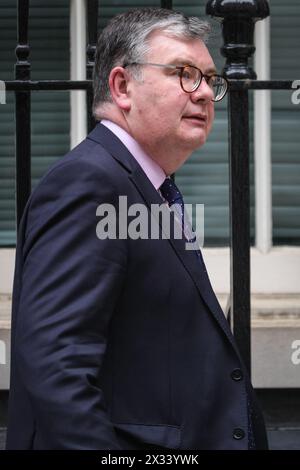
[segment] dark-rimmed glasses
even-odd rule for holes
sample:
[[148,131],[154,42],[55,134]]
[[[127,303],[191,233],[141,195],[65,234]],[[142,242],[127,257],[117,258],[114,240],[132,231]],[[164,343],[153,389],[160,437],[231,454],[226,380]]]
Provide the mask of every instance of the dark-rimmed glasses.
[[127,63],[122,66],[125,68],[129,66],[142,65],[147,65],[166,68],[180,71],[179,72],[180,84],[183,90],[187,93],[192,93],[198,89],[204,77],[206,82],[213,92],[214,97],[211,101],[217,102],[223,99],[226,94],[228,90],[228,83],[226,79],[222,76],[217,74],[206,75],[202,73],[200,69],[196,67],[191,65],[187,65],[179,66],[171,64],[162,64],[146,62],[134,62],[130,63]]

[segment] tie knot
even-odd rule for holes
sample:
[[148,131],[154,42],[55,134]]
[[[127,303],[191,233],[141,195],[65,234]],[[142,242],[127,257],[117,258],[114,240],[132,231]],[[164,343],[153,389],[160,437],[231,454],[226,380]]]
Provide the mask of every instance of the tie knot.
[[176,203],[183,205],[183,199],[181,194],[179,190],[174,181],[170,178],[166,178],[162,185],[160,186],[160,190],[162,195],[166,200],[170,206]]

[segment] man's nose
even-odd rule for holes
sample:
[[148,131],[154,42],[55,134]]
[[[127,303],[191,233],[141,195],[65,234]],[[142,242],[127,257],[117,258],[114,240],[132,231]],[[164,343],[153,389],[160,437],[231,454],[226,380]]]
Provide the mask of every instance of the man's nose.
[[193,102],[196,102],[201,101],[207,103],[208,103],[214,99],[214,94],[212,88],[209,86],[205,77],[203,77],[200,86],[192,93],[191,94],[191,98]]

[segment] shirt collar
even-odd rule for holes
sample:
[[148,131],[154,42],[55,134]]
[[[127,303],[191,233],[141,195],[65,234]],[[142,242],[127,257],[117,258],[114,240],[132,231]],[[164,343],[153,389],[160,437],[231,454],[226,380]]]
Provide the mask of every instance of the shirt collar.
[[101,123],[117,136],[126,147],[136,160],[142,168],[144,172],[155,188],[157,191],[164,181],[166,177],[166,175],[162,168],[148,155],[134,138],[125,130],[115,123],[106,119],[102,119]]

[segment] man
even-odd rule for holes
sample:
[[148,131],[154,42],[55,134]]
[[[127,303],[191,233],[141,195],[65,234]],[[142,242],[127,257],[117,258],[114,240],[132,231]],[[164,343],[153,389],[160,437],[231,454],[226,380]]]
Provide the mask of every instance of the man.
[[[207,23],[168,10],[143,8],[116,16],[98,38],[94,78],[94,115],[101,121],[82,143],[51,168],[32,195],[26,208],[19,233],[13,303],[12,369],[7,449],[242,449],[266,447],[264,424],[250,382],[224,315],[212,290],[200,251],[186,250],[186,238],[158,237],[101,236],[96,229],[102,205],[114,208],[118,216],[124,217],[119,205],[119,196],[126,197],[128,208],[140,203],[150,212],[151,205],[171,206],[177,200],[179,208],[175,222],[181,224],[181,195],[169,176],[177,170],[194,150],[205,143],[213,122],[215,102],[226,94],[226,80],[217,76],[213,62],[204,42],[208,32]],[[124,227],[118,217],[116,234]]]

